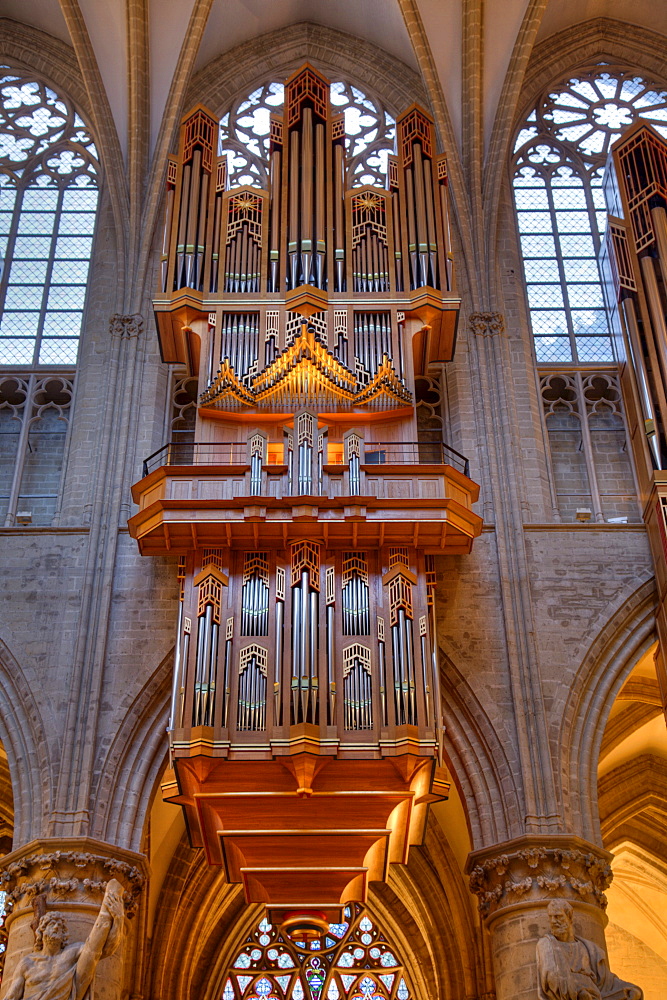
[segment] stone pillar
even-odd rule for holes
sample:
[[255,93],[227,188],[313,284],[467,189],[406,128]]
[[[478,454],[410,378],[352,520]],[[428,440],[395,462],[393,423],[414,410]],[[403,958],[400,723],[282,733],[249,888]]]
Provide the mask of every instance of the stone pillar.
[[86,940],[98,916],[107,884],[113,878],[122,885],[125,915],[123,931],[117,951],[99,962],[91,990],[93,1000],[120,1000],[124,985],[124,964],[129,956],[128,937],[130,930],[129,920],[134,916],[146,878],[144,856],[89,838],[61,838],[36,840],[4,857],[0,863],[0,886],[7,894],[8,915],[6,919],[8,938],[4,971],[2,997],[7,992],[21,958],[35,951],[34,927],[41,912],[59,911],[65,919],[69,944],[82,943]]
[[552,899],[566,899],[574,908],[574,928],[576,936],[593,942],[606,952],[604,929],[607,923],[605,890],[612,883],[611,854],[577,837],[552,835],[529,835],[470,854],[467,866],[471,891],[479,897],[479,909],[490,936],[497,1000],[537,1000],[536,944],[539,938],[549,932],[547,906]]

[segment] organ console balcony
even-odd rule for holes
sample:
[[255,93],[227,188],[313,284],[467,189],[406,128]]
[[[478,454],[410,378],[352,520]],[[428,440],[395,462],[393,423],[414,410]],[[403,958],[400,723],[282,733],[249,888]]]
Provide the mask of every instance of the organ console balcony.
[[415,105],[397,120],[398,154],[389,158],[387,187],[347,187],[344,117],[332,113],[328,80],[307,64],[286,82],[284,114],[272,116],[268,189],[227,186],[226,156],[217,157],[217,118],[200,106],[184,119],[178,156],[169,165],[160,288],[155,304],[163,361],[183,364],[200,380],[195,443],[169,443],[149,458],[132,494],[139,508],[129,527],[144,555],[178,554],[180,593],[170,725],[171,771],[163,788],[166,798],[183,806],[191,839],[231,881],[243,883],[248,901],[265,903],[271,919],[301,937],[339,919],[342,905],[365,897],[369,880],[385,878],[389,862],[406,862],[410,845],[421,841],[428,804],[446,795],[434,604],[436,554],[467,554],[483,523],[472,507],[479,494],[464,457],[419,432],[414,381],[429,365],[452,359],[458,311],[449,245],[446,160],[435,153],[432,119]]

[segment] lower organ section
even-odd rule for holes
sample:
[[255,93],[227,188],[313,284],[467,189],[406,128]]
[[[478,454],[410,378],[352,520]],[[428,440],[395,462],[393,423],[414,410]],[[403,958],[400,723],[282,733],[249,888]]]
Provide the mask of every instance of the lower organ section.
[[388,862],[406,862],[409,844],[420,841],[428,803],[447,794],[446,772],[437,765],[440,730],[437,658],[432,644],[434,559],[409,546],[335,551],[305,538],[282,548],[246,551],[223,548],[200,549],[180,559],[181,594],[172,704],[172,773],[164,794],[184,806],[192,843],[206,848],[211,863],[222,865],[228,880],[243,883],[248,901],[266,902],[278,923],[289,909],[314,908],[333,921],[343,904],[365,898],[368,880],[384,878]]
[[438,674],[432,640],[432,613],[425,573],[433,559],[410,547],[386,547],[379,551],[331,551],[315,541],[293,541],[286,549],[240,552],[225,548],[199,550],[181,559],[182,588],[172,713],[174,752],[193,743],[191,727],[211,729],[200,740],[217,756],[280,753],[290,746],[290,727],[301,725],[313,727],[312,737],[324,743],[324,754],[355,753],[359,746],[380,745],[398,727],[410,727],[410,743],[431,755],[440,724],[436,716]]

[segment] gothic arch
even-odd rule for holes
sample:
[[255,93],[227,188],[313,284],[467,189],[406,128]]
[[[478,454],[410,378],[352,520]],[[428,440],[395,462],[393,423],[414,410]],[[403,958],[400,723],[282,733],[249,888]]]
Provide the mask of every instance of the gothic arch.
[[15,843],[26,843],[37,836],[45,834],[45,818],[49,815],[52,789],[51,758],[46,728],[39,708],[23,671],[5,643],[0,640],[0,738],[7,754],[14,801],[14,827]]
[[191,850],[184,835],[174,855],[161,891],[153,937],[155,943],[146,975],[146,995],[170,997],[174,1000],[188,1000],[195,996],[205,1000],[218,1000],[216,986],[230,957],[253,923],[259,919],[261,907],[247,907],[241,887],[224,883],[219,869],[208,866],[203,852]]
[[[417,999],[439,996],[446,1000],[483,994],[484,960],[478,946],[479,935],[471,896],[438,823],[430,822],[423,849],[412,850],[408,866],[392,865],[388,885],[374,883],[369,894],[367,913],[385,933],[406,966]],[[246,906],[240,887],[226,885],[218,869],[208,867],[202,853],[190,849],[184,836],[175,853],[161,891],[153,934],[155,945],[146,974],[145,992],[181,1000],[196,995],[205,1000],[220,1000],[226,971],[261,916],[261,906]]]
[[469,819],[473,849],[488,843],[501,842],[514,836],[521,830],[521,791],[515,786],[514,776],[518,771],[512,768],[506,749],[500,737],[469,684],[440,648],[441,680],[445,729],[445,749],[452,766],[453,774],[461,789],[461,795]]
[[[56,91],[68,95],[86,120],[93,132],[103,170],[100,187],[101,194],[108,191],[114,223],[115,272],[123,281],[125,257],[124,234],[130,226],[125,181],[126,171],[113,118],[108,107],[98,107],[91,97],[90,89],[80,70],[75,50],[64,42],[39,29],[5,17],[0,17],[0,52],[29,72],[34,72],[45,80]],[[99,211],[104,212],[104,202],[101,198]]]
[[378,95],[391,111],[398,113],[415,101],[428,105],[428,99],[418,74],[400,60],[367,41],[338,30],[310,22],[302,22],[260,36],[219,55],[192,77],[186,96],[186,105],[201,101],[220,113],[234,97],[254,89],[273,75],[280,80],[296,69],[305,61],[312,61],[326,76],[340,75]]
[[[508,169],[510,145],[516,129],[533,107],[540,93],[554,82],[575,73],[577,69],[594,65],[602,60],[609,60],[632,70],[651,75],[658,80],[667,79],[667,68],[659,36],[645,28],[602,16],[574,26],[549,37],[535,46],[526,64],[525,47],[518,45],[510,63],[502,101],[515,107],[513,119],[503,116],[497,119],[485,167],[485,176],[487,245],[493,251],[500,231],[508,220],[514,229],[513,213],[504,206],[504,193],[509,190]],[[486,256],[496,269],[489,277],[489,287],[497,293],[500,287],[499,255],[491,252]],[[533,11],[525,26],[527,35],[536,31],[535,18],[542,16]],[[514,70],[526,66],[524,74]]]
[[412,962],[410,970],[417,991],[424,989],[424,996],[438,996],[448,1000],[464,996],[477,996],[484,993],[484,964],[476,915],[472,897],[441,827],[432,817],[428,823],[423,847],[411,850],[408,866],[393,866],[387,884],[374,886],[370,902],[371,911]]
[[599,784],[599,802],[602,833],[606,847],[614,849],[623,841],[630,841],[639,848],[659,859],[664,868],[667,864],[667,852],[662,835],[667,819],[667,767],[663,758],[653,754],[645,753],[625,762],[602,777]]
[[[90,835],[140,852],[145,819],[151,805],[156,784],[164,768],[166,759],[166,732],[168,720],[173,654],[173,649],[159,665],[131,704],[111,744],[104,755],[101,749],[95,769],[99,777],[91,792],[91,798],[96,804],[93,812],[96,822]],[[126,780],[118,781],[118,775],[126,775]]]
[[645,28],[618,20],[601,17],[571,27],[551,36],[535,46],[530,58],[521,90],[523,99],[518,109],[513,128],[524,119],[541,91],[555,81],[575,72],[580,68],[605,60],[666,80],[667,73],[662,36]]
[[580,835],[592,842],[599,842],[600,838],[597,798],[597,764],[605,725],[612,705],[624,681],[638,660],[654,640],[655,588],[653,578],[643,584],[627,599],[599,633],[589,648],[571,684],[556,742],[561,752],[560,761],[555,761],[561,772],[563,808],[571,818],[571,825],[580,827]]

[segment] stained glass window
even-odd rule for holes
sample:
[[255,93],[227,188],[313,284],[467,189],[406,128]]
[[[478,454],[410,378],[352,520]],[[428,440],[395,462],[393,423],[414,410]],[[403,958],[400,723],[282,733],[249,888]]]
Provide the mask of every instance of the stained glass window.
[[413,995],[406,970],[384,936],[360,905],[345,909],[345,923],[329,925],[329,932],[320,940],[293,943],[283,935],[264,918],[248,937],[231,964],[221,991],[221,1000],[410,1000]]
[[623,130],[641,116],[667,138],[667,89],[648,82],[636,75],[601,65],[545,92],[517,134],[513,164],[513,187],[531,321],[538,364],[583,364],[613,362],[611,336],[604,308],[597,259],[606,216],[601,180],[609,149]]
[[[368,95],[357,87],[342,81],[331,83],[331,99],[333,111],[344,113],[348,160],[348,176],[352,186],[369,185],[384,186],[386,182],[387,158],[395,146],[395,120],[377,98]],[[284,100],[284,87],[282,83],[269,82],[237,101],[229,112],[221,119],[220,152],[228,154],[228,174],[231,186],[252,185],[266,188],[268,184],[268,170],[270,115],[281,111]]]
[[2,266],[0,282],[0,365],[23,366],[70,366],[76,363],[97,208],[99,166],[90,131],[69,102],[40,80],[3,64],[0,68],[0,255]]

